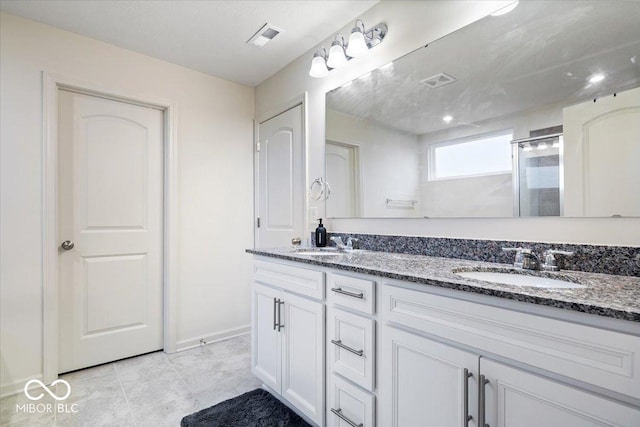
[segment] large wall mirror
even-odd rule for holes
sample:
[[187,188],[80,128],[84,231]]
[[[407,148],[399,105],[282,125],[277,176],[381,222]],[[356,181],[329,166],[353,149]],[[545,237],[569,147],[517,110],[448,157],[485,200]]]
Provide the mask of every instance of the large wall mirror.
[[640,1],[525,1],[509,14],[487,17],[335,89],[326,94],[326,148],[326,217],[411,217],[640,216]]

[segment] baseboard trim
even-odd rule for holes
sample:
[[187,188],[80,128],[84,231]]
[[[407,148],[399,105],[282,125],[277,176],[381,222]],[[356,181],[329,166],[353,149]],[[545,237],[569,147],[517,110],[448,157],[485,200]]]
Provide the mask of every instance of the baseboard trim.
[[0,387],[0,398],[4,398],[10,396],[23,392],[24,387],[27,382],[34,379],[41,381],[43,381],[43,377],[41,373],[37,375],[31,376],[2,385]]
[[204,340],[206,344],[221,341],[250,333],[251,329],[251,325],[247,325],[240,327],[226,330],[186,339],[178,341],[176,344],[176,351],[178,352],[198,347],[202,345],[201,340]]

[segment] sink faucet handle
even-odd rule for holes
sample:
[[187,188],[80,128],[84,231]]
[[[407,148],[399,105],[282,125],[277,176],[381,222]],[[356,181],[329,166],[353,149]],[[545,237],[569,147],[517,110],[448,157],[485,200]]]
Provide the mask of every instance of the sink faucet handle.
[[567,256],[569,257],[574,255],[574,252],[572,251],[567,251],[550,249],[544,252],[545,256],[548,254],[551,255],[558,255]]
[[561,261],[555,256],[558,255],[564,256],[566,257],[570,257],[574,255],[574,252],[568,251],[556,250],[550,249],[543,252],[543,263],[542,267],[544,270],[555,271],[559,271],[560,269]]
[[533,253],[531,249],[518,247],[514,248],[510,247],[503,247],[502,250],[506,252],[516,252],[516,253],[513,265],[517,268],[536,270],[539,269],[539,260],[537,256]]

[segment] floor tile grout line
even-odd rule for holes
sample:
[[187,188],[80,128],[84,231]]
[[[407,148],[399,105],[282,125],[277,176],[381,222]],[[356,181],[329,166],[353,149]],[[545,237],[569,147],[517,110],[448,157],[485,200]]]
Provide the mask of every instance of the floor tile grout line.
[[191,393],[192,391],[191,389],[185,380],[176,368],[176,367],[172,361],[168,356],[167,353],[164,353],[166,359],[173,370],[177,375],[178,377]]
[[135,427],[138,427],[129,400],[119,375],[118,370],[116,363],[112,363],[113,366],[116,373],[116,377],[121,388],[123,394],[127,403],[127,405],[133,423]]

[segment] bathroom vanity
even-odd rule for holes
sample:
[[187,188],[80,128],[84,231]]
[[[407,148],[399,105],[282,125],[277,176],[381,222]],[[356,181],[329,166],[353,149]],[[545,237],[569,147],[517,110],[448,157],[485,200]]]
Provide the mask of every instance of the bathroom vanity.
[[254,255],[252,371],[272,390],[318,426],[503,426],[507,427],[612,425],[632,427],[640,424],[640,278],[568,271],[531,275],[557,279],[583,286],[575,289],[502,285],[463,277],[455,272],[483,271],[519,274],[510,265],[395,253],[367,251],[338,252],[285,249],[247,250]]

